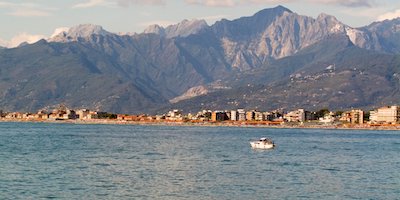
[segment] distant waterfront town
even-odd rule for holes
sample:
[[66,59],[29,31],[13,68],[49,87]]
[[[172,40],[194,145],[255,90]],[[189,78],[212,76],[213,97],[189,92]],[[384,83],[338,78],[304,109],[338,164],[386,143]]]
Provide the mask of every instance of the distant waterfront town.
[[155,116],[144,114],[138,115],[118,114],[80,109],[76,110],[70,109],[64,106],[59,106],[59,108],[48,111],[41,110],[36,113],[4,112],[0,109],[0,121],[37,122],[59,122],[82,123],[102,123],[125,124],[150,124],[173,125],[216,125],[227,126],[264,126],[290,128],[350,128],[369,129],[373,128],[378,129],[400,129],[400,106],[386,106],[371,111],[365,112],[359,109],[332,112],[327,109],[323,109],[313,112],[303,109],[299,109],[287,112],[281,110],[267,111],[247,110],[243,109],[231,110],[218,110],[214,111],[210,110],[203,110],[193,114],[192,113],[184,114],[182,110],[172,110],[164,114]]

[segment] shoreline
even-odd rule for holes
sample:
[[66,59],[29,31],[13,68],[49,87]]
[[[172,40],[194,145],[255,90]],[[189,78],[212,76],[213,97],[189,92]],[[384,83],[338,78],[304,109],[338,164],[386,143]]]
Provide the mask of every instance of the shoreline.
[[269,124],[253,122],[237,122],[239,121],[231,122],[191,122],[169,121],[133,121],[119,120],[103,119],[81,120],[40,120],[18,119],[5,119],[0,119],[0,123],[6,122],[19,123],[38,123],[61,124],[104,125],[125,125],[158,126],[172,126],[215,127],[231,127],[266,128],[289,129],[329,129],[336,130],[334,129],[343,130],[377,130],[400,131],[400,124],[390,125],[381,125],[381,126],[366,124],[361,125],[349,124],[285,124],[286,123],[278,124]]

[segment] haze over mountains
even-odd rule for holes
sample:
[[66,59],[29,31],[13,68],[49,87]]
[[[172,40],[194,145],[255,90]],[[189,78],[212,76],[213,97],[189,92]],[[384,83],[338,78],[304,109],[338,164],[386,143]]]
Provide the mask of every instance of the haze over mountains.
[[399,83],[400,77],[400,19],[377,22],[365,27],[353,28],[342,23],[332,16],[325,14],[319,15],[316,19],[294,13],[282,6],[263,10],[249,17],[244,17],[234,20],[221,20],[210,26],[203,20],[185,20],[178,24],[165,27],[153,25],[140,34],[116,34],[108,32],[98,25],[78,25],[60,33],[49,39],[11,49],[0,49],[0,108],[4,110],[17,111],[33,111],[62,103],[75,108],[82,107],[120,113],[134,113],[162,111],[173,108],[180,108],[186,111],[195,111],[201,109],[228,109],[241,108],[265,110],[281,108],[288,109],[300,108],[317,109],[324,107],[335,109],[343,109],[355,107],[368,108],[389,104],[398,104],[400,97]]

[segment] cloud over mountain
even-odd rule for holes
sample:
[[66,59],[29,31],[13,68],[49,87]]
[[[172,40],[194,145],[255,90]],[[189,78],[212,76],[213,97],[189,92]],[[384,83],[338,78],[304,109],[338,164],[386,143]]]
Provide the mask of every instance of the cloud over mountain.
[[0,38],[0,46],[2,46],[10,48],[18,47],[20,44],[25,43],[31,44],[47,37],[43,35],[34,35],[27,33],[23,32],[13,37],[10,41],[2,40]]
[[378,21],[389,20],[394,19],[400,17],[400,9],[396,9],[398,10],[395,10],[391,12],[386,13],[381,15],[377,18]]

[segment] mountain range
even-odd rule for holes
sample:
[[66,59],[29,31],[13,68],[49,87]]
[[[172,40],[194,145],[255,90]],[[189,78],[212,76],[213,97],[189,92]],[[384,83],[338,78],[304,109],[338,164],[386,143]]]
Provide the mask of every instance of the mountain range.
[[148,27],[143,33],[125,34],[117,34],[106,31],[101,26],[88,24],[75,26],[48,39],[10,49],[0,49],[0,108],[4,110],[17,111],[34,111],[62,104],[75,108],[86,108],[121,113],[158,113],[173,108],[177,108],[192,112],[202,109],[228,109],[241,108],[265,110],[274,109],[293,109],[297,108],[316,109],[327,107],[334,109],[364,108],[368,109],[383,105],[399,104],[400,95],[400,19],[382,21],[360,28],[353,28],[342,23],[333,16],[321,14],[316,18],[299,15],[282,6],[262,10],[251,16],[230,20],[223,19],[210,26],[203,20],[185,20],[180,23],[166,27],[155,25]]

